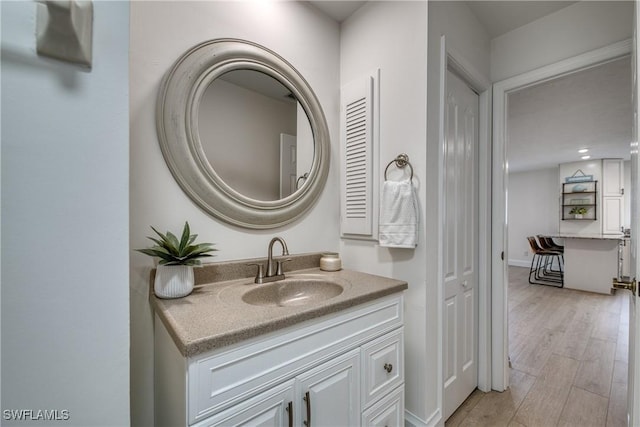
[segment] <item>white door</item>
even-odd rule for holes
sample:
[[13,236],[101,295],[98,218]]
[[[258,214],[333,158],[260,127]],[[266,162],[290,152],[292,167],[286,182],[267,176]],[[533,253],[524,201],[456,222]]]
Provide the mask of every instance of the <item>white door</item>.
[[297,141],[296,136],[285,134],[280,134],[280,199],[284,198],[295,192],[296,188],[297,170]]
[[479,97],[458,77],[447,70],[444,155],[444,210],[443,229],[444,327],[443,346],[444,420],[449,417],[477,386],[478,310],[478,168],[477,158]]
[[360,404],[360,354],[358,348],[342,356],[324,364],[298,377],[297,395],[301,400],[297,403],[301,403],[296,417],[299,421],[294,425],[320,427],[355,426],[359,424],[361,415]]
[[[634,3],[634,30],[632,56],[632,64],[633,86],[632,90],[634,115],[633,130],[633,140],[631,150],[631,186],[630,190],[631,218],[630,277],[637,277],[640,272],[639,240],[640,232],[638,228],[640,221],[640,180],[638,150],[638,137],[640,126],[638,115],[640,108],[640,91],[638,83],[639,60],[638,49],[638,30],[640,10],[637,0]],[[628,383],[628,418],[630,427],[640,425],[640,373],[640,318],[638,293],[637,290],[631,298],[630,307],[629,338]]]

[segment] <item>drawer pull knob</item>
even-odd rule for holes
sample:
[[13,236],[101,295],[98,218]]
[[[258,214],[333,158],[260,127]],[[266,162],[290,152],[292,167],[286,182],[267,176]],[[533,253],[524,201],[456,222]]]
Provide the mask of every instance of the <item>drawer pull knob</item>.
[[391,373],[393,368],[393,365],[391,364],[385,363],[383,367],[386,371],[387,373]]

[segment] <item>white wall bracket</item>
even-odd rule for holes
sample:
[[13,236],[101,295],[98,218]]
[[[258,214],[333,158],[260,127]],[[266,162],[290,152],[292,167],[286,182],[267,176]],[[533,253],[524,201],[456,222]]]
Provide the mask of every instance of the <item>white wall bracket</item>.
[[37,0],[37,54],[76,64],[90,69],[92,65],[92,40],[93,6],[92,1],[60,0]]

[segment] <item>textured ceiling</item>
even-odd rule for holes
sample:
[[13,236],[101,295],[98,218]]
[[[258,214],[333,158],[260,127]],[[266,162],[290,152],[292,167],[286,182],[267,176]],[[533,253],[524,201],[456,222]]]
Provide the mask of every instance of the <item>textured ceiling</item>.
[[324,0],[316,0],[314,1],[308,1],[309,3],[337,21],[341,22],[351,15],[356,10],[367,2],[365,1],[346,1]]
[[[629,58],[557,79],[513,93],[509,97],[509,108],[508,151],[509,167],[511,172],[553,167],[560,163],[579,161],[578,147],[589,147],[592,158],[628,158],[631,135],[630,77],[631,73]],[[466,0],[466,4],[484,27],[490,37],[494,38],[576,3],[576,1],[498,1]],[[346,1],[318,0],[308,2],[340,23],[346,19],[367,1]]]
[[[497,1],[467,0],[466,3],[484,27],[491,38],[496,37],[521,26],[527,24],[576,2],[577,1]],[[313,0],[308,2],[340,23],[347,18],[356,10],[362,6],[366,1]]]
[[509,169],[513,172],[554,167],[560,163],[580,161],[579,148],[588,148],[592,158],[629,158],[630,143],[632,137],[631,72],[630,59],[627,57],[515,92],[508,96],[508,149]]
[[469,0],[465,2],[485,28],[490,38],[495,38],[512,30],[525,25],[545,16],[571,5],[577,1],[491,1]]

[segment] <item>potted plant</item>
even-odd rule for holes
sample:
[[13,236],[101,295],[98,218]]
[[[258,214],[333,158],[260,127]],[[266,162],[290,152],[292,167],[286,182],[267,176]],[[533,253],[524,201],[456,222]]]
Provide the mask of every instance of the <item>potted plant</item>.
[[148,237],[155,245],[145,249],[137,249],[137,251],[160,259],[156,271],[154,285],[154,294],[160,298],[177,298],[185,296],[192,292],[194,284],[193,266],[201,265],[201,258],[214,256],[208,253],[216,250],[211,243],[194,244],[197,234],[191,234],[189,225],[186,221],[180,239],[170,232],[163,234],[151,227],[160,238]]
[[581,206],[577,207],[573,207],[568,213],[574,215],[575,220],[576,219],[582,219],[583,215],[587,213],[587,208]]

